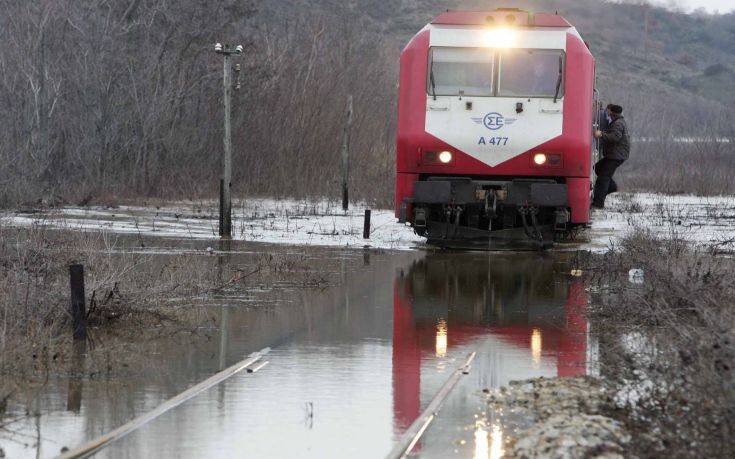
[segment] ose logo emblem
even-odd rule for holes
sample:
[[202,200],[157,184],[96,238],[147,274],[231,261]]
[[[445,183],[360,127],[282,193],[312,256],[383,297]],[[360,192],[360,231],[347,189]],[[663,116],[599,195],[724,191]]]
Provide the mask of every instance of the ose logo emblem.
[[482,117],[473,117],[471,120],[479,125],[484,125],[488,129],[494,131],[502,128],[505,126],[513,124],[517,119],[515,118],[509,118],[505,117],[501,114],[496,112],[492,112]]
[[491,130],[497,130],[501,128],[505,125],[505,119],[503,115],[499,113],[495,112],[491,112],[486,115],[483,119],[483,123],[485,127]]

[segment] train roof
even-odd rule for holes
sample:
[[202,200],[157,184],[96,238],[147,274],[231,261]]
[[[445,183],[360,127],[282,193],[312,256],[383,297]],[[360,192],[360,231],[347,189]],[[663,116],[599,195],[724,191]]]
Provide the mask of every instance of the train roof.
[[431,23],[437,25],[458,25],[479,26],[500,25],[528,27],[573,27],[565,18],[557,14],[547,13],[533,13],[523,10],[515,8],[501,8],[493,11],[448,11],[437,16]]

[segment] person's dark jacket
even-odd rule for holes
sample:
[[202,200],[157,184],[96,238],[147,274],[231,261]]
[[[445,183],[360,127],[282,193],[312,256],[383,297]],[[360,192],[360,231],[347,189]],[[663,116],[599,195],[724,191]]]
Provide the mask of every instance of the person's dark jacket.
[[630,147],[630,138],[627,126],[622,115],[614,118],[608,127],[603,133],[601,138],[603,143],[602,150],[605,158],[623,161],[629,159]]
[[[596,123],[597,122],[598,124],[596,128],[603,132],[608,129],[610,120],[607,113],[606,109],[602,109],[598,111]],[[600,140],[598,144],[598,148],[601,155],[604,157],[604,143]]]

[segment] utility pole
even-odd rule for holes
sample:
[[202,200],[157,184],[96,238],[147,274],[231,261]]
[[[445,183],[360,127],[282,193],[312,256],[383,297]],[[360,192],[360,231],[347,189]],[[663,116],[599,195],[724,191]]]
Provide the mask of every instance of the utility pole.
[[[231,120],[232,69],[230,61],[232,55],[241,55],[243,51],[242,45],[233,46],[226,44],[217,43],[215,46],[215,52],[224,56],[224,75],[223,79],[224,89],[224,145],[223,168],[222,178],[220,182],[219,229],[219,235],[222,237],[231,237],[232,231],[232,221],[231,216],[232,206],[231,191],[232,165]],[[240,88],[239,77],[239,73],[240,67],[238,63],[235,70],[238,72],[238,81],[235,89]]]
[[648,57],[648,32],[649,34],[648,27],[648,8],[647,6],[643,8],[645,8],[644,15],[644,52],[645,58],[647,61]]
[[348,210],[348,203],[349,199],[348,192],[349,164],[349,151],[350,135],[353,113],[353,100],[352,95],[349,95],[347,107],[346,120],[344,127],[341,151],[342,169],[342,207],[345,212]]

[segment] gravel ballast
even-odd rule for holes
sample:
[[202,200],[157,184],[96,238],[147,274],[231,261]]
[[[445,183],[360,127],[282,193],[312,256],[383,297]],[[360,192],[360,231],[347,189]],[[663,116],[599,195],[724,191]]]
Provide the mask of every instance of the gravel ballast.
[[513,382],[488,396],[490,422],[501,425],[505,433],[504,449],[507,457],[518,458],[625,458],[626,447],[632,439],[621,423],[605,414],[613,405],[611,393],[599,380],[589,377],[569,378],[539,378]]

